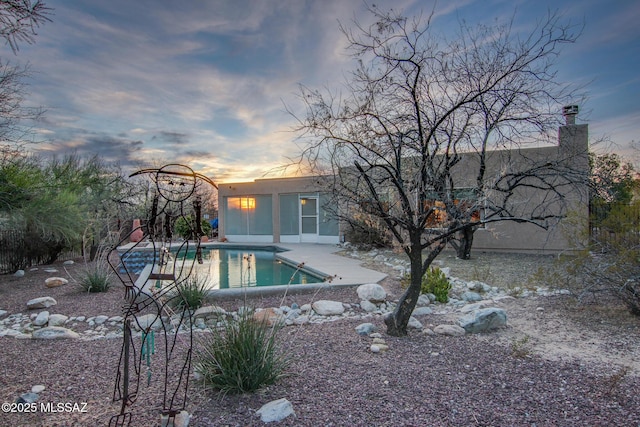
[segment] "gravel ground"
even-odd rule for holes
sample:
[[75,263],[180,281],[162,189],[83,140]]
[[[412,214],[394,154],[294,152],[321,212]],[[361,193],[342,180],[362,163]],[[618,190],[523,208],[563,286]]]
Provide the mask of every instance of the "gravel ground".
[[[276,425],[285,426],[640,426],[639,364],[640,319],[631,317],[618,304],[579,305],[567,296],[536,296],[500,301],[509,316],[509,326],[495,333],[457,337],[434,336],[415,331],[405,338],[385,336],[382,318],[372,318],[390,348],[386,353],[370,353],[371,338],[358,336],[353,330],[361,321],[342,321],[283,328],[281,346],[291,358],[289,376],[255,394],[221,396],[192,381],[186,409],[193,415],[190,426],[243,426],[264,425],[254,413],[265,403],[287,397],[297,413]],[[0,401],[9,403],[38,383],[46,386],[38,402],[87,402],[85,413],[0,414],[0,426],[86,426],[107,425],[111,416],[119,413],[119,405],[111,403],[121,339],[90,341],[40,341],[0,337]],[[88,316],[120,314],[123,292],[118,285],[103,294],[85,294],[73,283],[59,288],[45,289],[44,279],[53,275],[77,278],[83,266],[78,263],[72,266],[53,265],[59,273],[46,273],[42,267],[21,278],[0,275],[0,308],[12,313],[26,312],[26,300],[47,295],[59,301],[51,313]],[[440,258],[454,276],[466,279],[482,279],[496,286],[527,286],[531,273],[553,261],[547,257],[477,253],[471,261],[460,261],[445,253]],[[132,406],[132,426],[157,425],[162,398],[162,358],[155,356],[152,365],[152,378],[149,387],[143,380],[137,402]],[[357,303],[355,289],[323,290],[316,294],[288,296],[283,303],[305,303],[322,298]],[[419,319],[428,326],[447,322],[454,318],[452,313],[427,315]],[[382,282],[392,300],[401,293],[398,280],[391,277]],[[283,302],[278,296],[248,302],[256,306],[279,306]],[[218,301],[218,305],[233,310],[247,301]],[[179,350],[189,344],[186,338],[178,341]],[[156,346],[162,348],[162,337],[157,338]]]

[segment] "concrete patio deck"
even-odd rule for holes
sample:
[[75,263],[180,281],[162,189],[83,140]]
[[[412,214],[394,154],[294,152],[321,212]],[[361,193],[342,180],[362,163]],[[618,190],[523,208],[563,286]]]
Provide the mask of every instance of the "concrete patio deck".
[[[239,246],[264,246],[277,247],[285,250],[285,252],[279,252],[276,256],[293,265],[304,263],[304,268],[322,276],[333,276],[330,282],[311,284],[296,284],[279,286],[241,288],[214,290],[210,291],[210,295],[219,298],[234,298],[245,296],[276,294],[286,291],[291,294],[305,292],[312,292],[316,290],[330,287],[351,286],[369,283],[376,283],[384,279],[387,275],[383,273],[362,267],[359,260],[345,257],[335,254],[342,249],[336,245],[326,244],[285,244],[281,243],[263,244],[236,244]],[[235,243],[224,243],[216,247],[222,247],[226,246],[233,247]]]

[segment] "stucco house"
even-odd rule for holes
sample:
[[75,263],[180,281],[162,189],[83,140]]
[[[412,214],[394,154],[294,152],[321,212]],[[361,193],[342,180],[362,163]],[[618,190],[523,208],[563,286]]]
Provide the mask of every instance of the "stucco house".
[[[244,183],[228,183],[219,185],[219,238],[226,238],[229,242],[302,243],[337,244],[344,239],[344,226],[331,215],[330,198],[319,177],[306,177],[261,179]],[[513,150],[496,150],[489,153],[487,162],[488,168],[499,168],[508,163],[510,167],[561,160],[578,174],[588,175],[588,124],[575,124],[576,106],[571,106],[564,109],[566,124],[558,129],[558,144],[531,148],[520,148]],[[505,221],[486,224],[475,232],[473,250],[545,253],[555,253],[570,249],[570,243],[566,240],[567,227],[557,226],[545,230],[532,224]],[[588,198],[585,186],[582,192],[573,187],[566,189],[565,202],[569,205],[573,218],[588,218]],[[471,187],[475,175],[470,173],[467,180],[466,173],[474,169],[477,156],[469,155],[457,167],[459,190],[464,193],[466,179]],[[546,196],[543,192],[530,189],[519,194],[524,208],[535,209]]]

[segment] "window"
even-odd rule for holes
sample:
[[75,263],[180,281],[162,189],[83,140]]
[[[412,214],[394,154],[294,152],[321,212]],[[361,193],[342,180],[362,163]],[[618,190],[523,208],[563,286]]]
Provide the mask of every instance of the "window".
[[[454,205],[459,207],[462,214],[472,222],[479,222],[482,218],[482,212],[481,208],[477,206],[477,197],[473,189],[457,189],[453,191]],[[444,228],[450,225],[452,220],[447,213],[445,203],[439,200],[434,193],[431,199],[425,200],[425,211],[429,209],[434,209],[426,224],[428,228]]]
[[225,216],[226,220],[225,229],[225,233],[231,235],[268,235],[272,234],[272,200],[271,195],[254,195],[256,196],[227,197],[225,205]]

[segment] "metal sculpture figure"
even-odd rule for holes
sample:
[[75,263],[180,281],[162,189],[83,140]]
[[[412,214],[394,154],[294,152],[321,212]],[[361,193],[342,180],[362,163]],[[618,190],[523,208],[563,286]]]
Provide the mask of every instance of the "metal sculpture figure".
[[[165,341],[159,340],[164,347],[164,394],[161,415],[167,419],[167,425],[173,425],[176,415],[185,409],[192,352],[192,313],[186,303],[182,304],[180,312],[172,312],[177,302],[182,300],[181,285],[192,275],[195,262],[202,262],[201,238],[204,234],[201,227],[201,201],[196,190],[202,185],[209,184],[216,188],[216,184],[207,177],[197,173],[187,166],[178,164],[169,164],[157,169],[147,169],[138,171],[130,176],[148,174],[156,188],[149,217],[146,224],[134,229],[113,248],[109,257],[111,268],[116,271],[125,288],[125,304],[123,308],[124,326],[124,337],[114,389],[113,402],[121,402],[120,413],[110,418],[109,427],[122,427],[131,425],[132,413],[127,410],[137,399],[142,373],[142,364],[146,360],[147,370],[147,381],[151,378],[150,357],[155,351],[155,330],[163,331]],[[134,252],[144,250],[151,254],[151,261],[140,274],[126,263]],[[173,237],[173,226],[179,217],[184,218],[194,241],[176,242]],[[134,232],[142,228],[143,238],[116,253]],[[185,333],[181,336],[187,336],[188,342],[186,351],[176,346],[181,328]],[[141,342],[134,336],[133,329],[141,331]],[[194,250],[196,255],[192,257],[186,256]]]

